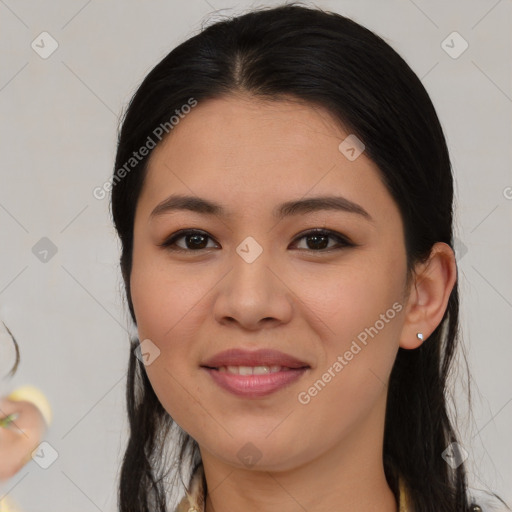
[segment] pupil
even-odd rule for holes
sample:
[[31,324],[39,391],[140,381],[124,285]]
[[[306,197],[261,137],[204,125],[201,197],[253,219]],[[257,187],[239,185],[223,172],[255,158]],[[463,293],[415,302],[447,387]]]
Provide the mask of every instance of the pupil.
[[[314,246],[313,248],[318,248],[322,249],[326,247],[327,247],[328,243],[326,245],[327,237],[324,235],[312,235],[307,238],[310,240],[314,240],[313,244]],[[317,245],[318,241],[320,238],[325,243],[321,243],[320,241],[320,248],[318,245],[315,246],[315,242]]]
[[[203,244],[201,245],[205,245],[204,242],[205,238],[207,238],[203,236],[205,235],[195,234],[194,235],[190,235],[188,236],[189,240],[193,240],[192,245],[197,248],[199,247],[198,246],[196,243],[199,239],[199,242],[202,237],[203,241]],[[198,248],[202,248],[203,248],[202,246]]]

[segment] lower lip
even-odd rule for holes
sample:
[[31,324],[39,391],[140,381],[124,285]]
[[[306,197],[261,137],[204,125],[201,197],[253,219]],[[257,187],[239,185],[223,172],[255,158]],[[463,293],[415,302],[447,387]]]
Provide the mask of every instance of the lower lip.
[[237,396],[247,398],[256,398],[266,396],[279,390],[293,383],[302,377],[309,368],[292,369],[261,375],[241,375],[222,372],[211,368],[201,367],[207,371],[215,382],[222,388],[232,393]]

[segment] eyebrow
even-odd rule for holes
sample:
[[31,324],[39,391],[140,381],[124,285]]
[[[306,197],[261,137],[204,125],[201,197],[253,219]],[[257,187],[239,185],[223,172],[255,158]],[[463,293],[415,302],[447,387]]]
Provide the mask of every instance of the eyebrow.
[[[273,216],[279,219],[295,215],[304,214],[325,210],[334,210],[357,214],[371,222],[375,222],[369,213],[361,206],[341,196],[321,196],[309,198],[289,201],[277,206],[273,211]],[[194,196],[180,195],[171,195],[157,205],[150,214],[149,220],[169,212],[182,210],[186,210],[206,215],[217,216],[228,218],[233,218],[234,214],[227,211],[222,205],[206,199]]]

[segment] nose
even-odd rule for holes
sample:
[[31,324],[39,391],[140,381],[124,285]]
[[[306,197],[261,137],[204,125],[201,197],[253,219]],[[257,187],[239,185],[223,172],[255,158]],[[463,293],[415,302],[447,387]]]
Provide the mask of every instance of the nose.
[[247,259],[237,253],[233,255],[231,269],[220,283],[214,306],[214,312],[215,320],[222,324],[237,324],[247,330],[257,330],[267,326],[272,327],[289,322],[292,316],[294,295],[286,279],[285,274],[276,262],[271,260],[270,255],[263,251],[255,260]]

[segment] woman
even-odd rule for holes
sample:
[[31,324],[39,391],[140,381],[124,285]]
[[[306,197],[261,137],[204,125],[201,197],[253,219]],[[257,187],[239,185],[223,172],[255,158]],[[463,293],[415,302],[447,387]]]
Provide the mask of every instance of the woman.
[[149,73],[130,102],[120,131],[112,187],[112,215],[122,245],[121,266],[131,316],[139,331],[130,353],[127,398],[131,432],[122,467],[118,499],[121,511],[168,511],[174,482],[168,478],[173,456],[182,471],[185,461],[192,466],[192,475],[177,511],[280,510],[336,511],[361,510],[435,512],[481,511],[468,492],[464,462],[467,454],[455,435],[445,396],[446,381],[458,340],[458,292],[452,228],[453,179],[445,139],[433,106],[421,82],[401,57],[379,37],[342,15],[289,5],[250,13],[212,25],[174,49]]

